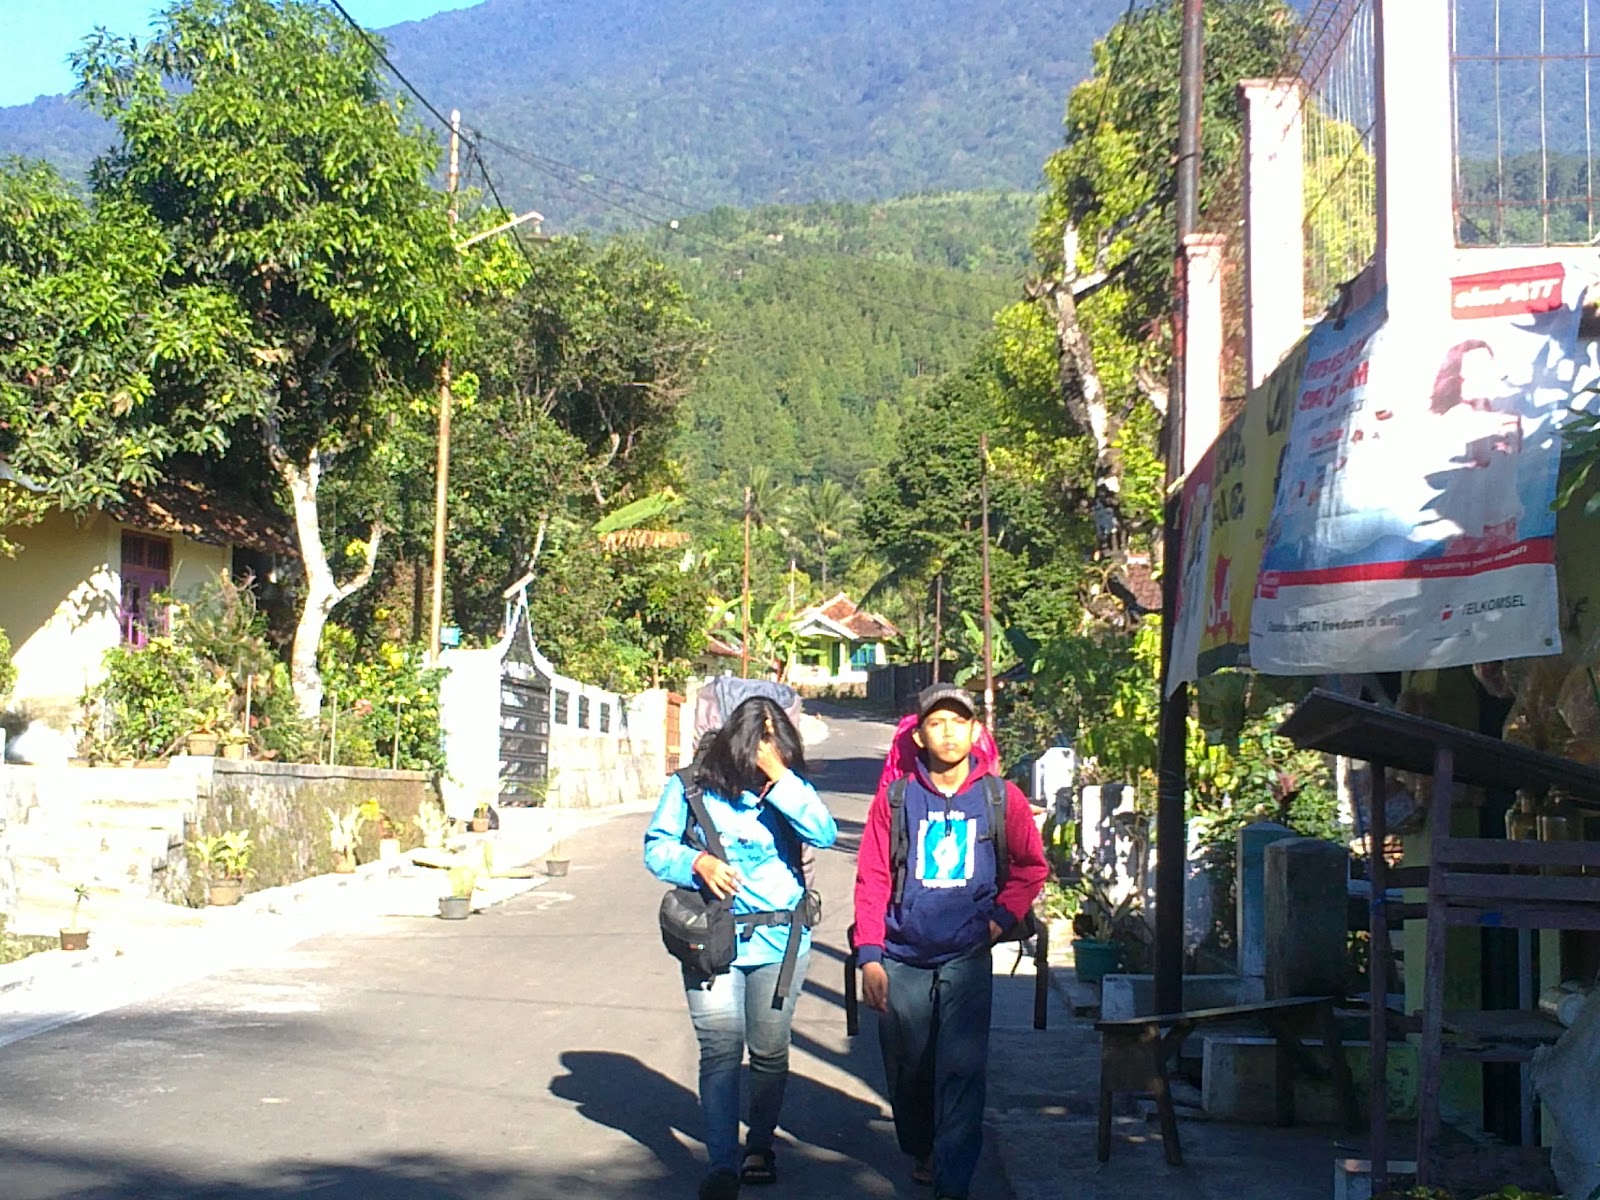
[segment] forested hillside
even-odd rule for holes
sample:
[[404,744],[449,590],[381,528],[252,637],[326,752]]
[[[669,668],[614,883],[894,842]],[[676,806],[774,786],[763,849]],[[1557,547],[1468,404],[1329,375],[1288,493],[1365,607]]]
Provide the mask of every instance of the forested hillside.
[[705,485],[744,478],[759,463],[784,485],[833,479],[852,491],[869,468],[894,454],[899,402],[965,359],[990,326],[992,313],[1018,297],[1037,205],[1030,196],[964,194],[908,198],[875,205],[831,204],[738,211],[721,208],[654,237],[650,248],[680,262],[683,278],[712,331],[715,347],[711,367],[690,396],[677,450],[689,480]]
[[[1078,0],[1068,5],[998,5],[959,0],[763,0],[489,0],[481,5],[386,30],[392,60],[437,106],[461,108],[466,123],[525,153],[487,145],[484,153],[508,203],[544,211],[552,229],[638,227],[642,210],[658,218],[727,205],[879,198],[928,190],[1035,187],[1041,162],[1059,140],[1065,96],[1089,68],[1089,49],[1126,7],[1125,0]],[[54,99],[0,111],[0,148],[80,170],[110,139],[107,127]]]

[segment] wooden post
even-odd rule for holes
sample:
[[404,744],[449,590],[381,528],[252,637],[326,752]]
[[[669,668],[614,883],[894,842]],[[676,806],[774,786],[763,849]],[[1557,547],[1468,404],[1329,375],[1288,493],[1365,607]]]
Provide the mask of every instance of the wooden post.
[[1454,751],[1442,745],[1436,751],[1428,818],[1430,829],[1430,861],[1428,869],[1428,913],[1425,938],[1423,1023],[1419,1055],[1419,1086],[1416,1158],[1418,1186],[1427,1186],[1432,1178],[1431,1152],[1439,1131],[1445,971],[1448,931],[1444,904],[1437,899],[1445,895],[1443,843],[1452,836],[1452,815]]
[[[436,480],[429,646],[430,662],[437,663],[440,654],[448,484],[449,477],[452,397],[451,392],[452,361],[447,350],[442,364],[437,442]],[[449,198],[447,218],[452,240],[457,219],[456,200],[459,183],[460,111],[452,109],[447,188]]]
[[942,571],[936,574],[935,607],[931,683],[940,682],[942,646]]
[[741,678],[748,678],[749,674],[750,573],[752,488],[747,485],[744,490],[743,535],[742,614],[741,637]]
[[1386,908],[1387,866],[1382,849],[1387,839],[1386,811],[1388,768],[1384,763],[1371,763],[1372,793],[1368,826],[1369,932],[1368,988],[1370,1005],[1369,1022],[1369,1144],[1371,1193],[1374,1197],[1388,1191],[1387,1082],[1387,1007],[1388,925]]

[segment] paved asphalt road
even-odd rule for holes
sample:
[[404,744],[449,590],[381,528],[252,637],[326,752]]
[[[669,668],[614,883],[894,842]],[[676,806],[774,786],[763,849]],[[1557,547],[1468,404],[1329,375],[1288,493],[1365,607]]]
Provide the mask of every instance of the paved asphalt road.
[[[634,811],[569,838],[572,874],[463,922],[394,918],[263,954],[251,964],[0,1048],[0,1200],[235,1197],[399,1198],[430,1197],[613,1200],[692,1196],[703,1167],[693,1039],[674,965],[660,946],[653,914],[661,889],[638,861],[645,816]],[[794,1070],[784,1113],[779,1185],[746,1195],[798,1198],[913,1195],[879,1092],[881,1074],[870,1017],[857,1040],[844,1037],[840,961],[859,828],[890,730],[884,723],[830,714],[831,737],[817,750],[815,778],[842,826],[840,846],[819,859],[826,911],[796,1024]],[[1010,1200],[1002,1173],[991,1154],[972,1200]]]

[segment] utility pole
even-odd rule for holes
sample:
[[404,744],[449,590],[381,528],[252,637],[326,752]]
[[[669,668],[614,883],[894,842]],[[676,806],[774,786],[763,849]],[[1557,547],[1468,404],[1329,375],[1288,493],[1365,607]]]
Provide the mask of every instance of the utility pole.
[[980,434],[981,480],[981,514],[982,536],[981,564],[982,572],[982,606],[984,677],[985,682],[984,699],[985,721],[991,732],[994,728],[994,715],[995,697],[991,630],[992,618],[989,541],[990,536],[989,517],[989,475],[987,434]]
[[750,575],[752,501],[752,488],[747,485],[744,490],[743,533],[742,619],[741,636],[741,677],[748,678],[749,674]]
[[942,649],[942,570],[936,574],[936,578],[932,673],[931,682],[935,683],[940,682]]
[[[449,478],[452,397],[451,392],[452,364],[448,348],[442,365],[437,443],[436,483],[429,652],[431,662],[437,663],[440,653],[447,515],[447,497]],[[447,182],[448,201],[447,218],[452,241],[457,219],[457,196],[459,181],[460,112],[452,110]]]
[[1169,687],[1182,541],[1180,497],[1175,488],[1184,468],[1184,366],[1186,353],[1184,248],[1187,237],[1197,232],[1204,58],[1203,0],[1183,0],[1180,72],[1176,270],[1178,288],[1176,353],[1168,409],[1166,452],[1167,493],[1163,534],[1162,677],[1158,748],[1156,907],[1154,968],[1157,1012],[1174,1012],[1183,1010],[1183,918],[1186,854],[1186,748],[1189,699],[1187,686]]

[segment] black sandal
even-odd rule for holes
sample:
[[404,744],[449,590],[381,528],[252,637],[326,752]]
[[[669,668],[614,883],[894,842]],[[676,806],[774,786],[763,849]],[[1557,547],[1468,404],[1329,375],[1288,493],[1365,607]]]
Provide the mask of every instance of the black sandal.
[[911,1174],[911,1179],[913,1183],[919,1186],[931,1187],[934,1182],[934,1170],[931,1156],[924,1159],[915,1159]]
[[747,1151],[742,1162],[740,1177],[741,1183],[756,1186],[770,1185],[777,1183],[776,1157],[773,1149]]

